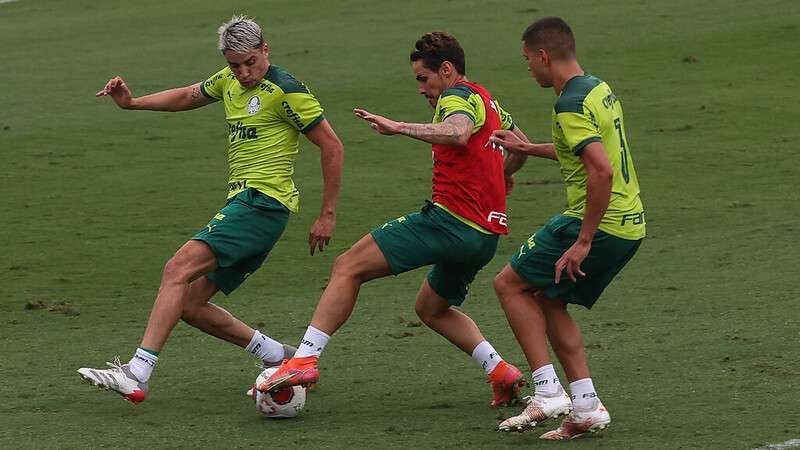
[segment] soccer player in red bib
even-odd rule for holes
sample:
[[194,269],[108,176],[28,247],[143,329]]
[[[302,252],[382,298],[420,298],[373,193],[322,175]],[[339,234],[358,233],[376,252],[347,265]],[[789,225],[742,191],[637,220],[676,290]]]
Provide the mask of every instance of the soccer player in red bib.
[[433,144],[433,196],[421,210],[388,222],[366,235],[336,260],[330,279],[295,356],[288,360],[259,390],[268,391],[291,385],[307,385],[315,383],[319,377],[317,362],[331,335],[342,326],[352,312],[361,284],[373,279],[398,274],[425,266],[433,265],[416,298],[415,310],[423,322],[473,358],[485,371],[493,389],[492,407],[514,401],[526,379],[517,368],[505,362],[483,335],[472,319],[454,307],[463,303],[473,277],[494,257],[499,236],[507,234],[506,185],[513,181],[505,176],[503,151],[489,144],[489,139],[495,130],[509,130],[527,143],[527,138],[513,123],[511,118],[485,88],[465,79],[464,51],[454,37],[444,32],[431,32],[418,39],[410,57],[420,92],[435,109],[431,124],[397,122],[361,109],[353,111],[358,117],[369,122],[372,128],[384,135],[401,134]]

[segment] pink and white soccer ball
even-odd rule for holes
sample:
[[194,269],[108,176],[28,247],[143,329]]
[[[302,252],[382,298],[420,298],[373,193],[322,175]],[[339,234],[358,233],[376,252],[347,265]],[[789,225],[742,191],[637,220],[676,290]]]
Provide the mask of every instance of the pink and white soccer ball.
[[267,380],[272,374],[278,370],[276,366],[264,370],[257,378],[253,387],[253,397],[255,401],[256,409],[269,418],[275,419],[280,418],[291,418],[296,417],[305,405],[306,399],[306,389],[301,386],[286,387],[274,392],[266,393],[259,392],[256,387]]

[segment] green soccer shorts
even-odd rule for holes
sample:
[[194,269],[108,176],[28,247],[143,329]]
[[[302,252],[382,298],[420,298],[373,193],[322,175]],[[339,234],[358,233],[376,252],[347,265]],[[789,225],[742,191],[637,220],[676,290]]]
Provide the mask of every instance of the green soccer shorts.
[[535,288],[543,291],[548,297],[565,299],[568,303],[579,304],[590,309],[613,279],[633,256],[641,245],[641,240],[630,240],[622,239],[599,230],[595,234],[589,254],[580,266],[586,277],[576,276],[578,282],[572,282],[566,272],[562,272],[560,283],[555,285],[555,264],[565,251],[575,243],[580,232],[582,220],[562,215],[557,215],[550,219],[546,224],[527,240],[511,258],[510,264],[514,271]]
[[282,234],[288,222],[289,212],[287,208],[275,199],[251,188],[245,190],[228,200],[226,204],[209,222],[206,227],[194,235],[191,239],[205,242],[214,251],[219,268],[205,275],[227,296],[242,284],[244,280],[261,266],[269,253]]
[[434,264],[427,276],[429,284],[434,291],[454,306],[462,305],[469,288],[476,275],[494,256],[498,242],[498,235],[482,233],[460,221],[450,214],[428,201],[421,210],[388,222],[372,231],[371,234],[386,259],[391,271],[395,275],[421,267]]

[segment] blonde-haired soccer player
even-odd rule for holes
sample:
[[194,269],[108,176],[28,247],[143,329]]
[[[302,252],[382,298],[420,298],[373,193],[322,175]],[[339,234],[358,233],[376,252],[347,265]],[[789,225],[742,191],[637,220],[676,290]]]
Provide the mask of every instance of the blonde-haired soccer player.
[[294,353],[294,348],[284,345],[253,329],[210,301],[215,292],[230,293],[260,267],[284,230],[290,214],[298,211],[299,194],[292,180],[300,133],[320,148],[324,183],[322,209],[309,234],[310,253],[321,251],[329,242],[335,227],[336,207],[342,170],[343,146],[324,116],[322,107],[305,86],[286,71],[270,62],[270,50],[257,23],[245,16],[235,16],[219,28],[219,47],[228,65],[202,82],[135,98],[121,77],[112,78],[97,95],[111,97],[120,108],[165,111],[186,111],[222,101],[228,129],[229,187],[226,204],[206,225],[178,250],[165,266],[159,290],[141,343],[128,364],[121,364],[118,357],[110,369],[81,368],[78,372],[85,380],[118,393],[131,402],[138,403],[145,399],[150,375],[169,334],[180,319],[209,334],[242,347],[262,360],[265,366],[276,365]]

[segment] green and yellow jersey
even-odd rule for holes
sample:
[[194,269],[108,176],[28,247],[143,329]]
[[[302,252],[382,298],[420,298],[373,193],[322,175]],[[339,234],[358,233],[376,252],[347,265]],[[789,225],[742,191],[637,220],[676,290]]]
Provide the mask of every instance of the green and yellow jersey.
[[[462,114],[470,118],[474,122],[472,134],[478,132],[485,123],[486,111],[482,98],[467,85],[460,84],[451,88],[444,90],[438,99],[432,123],[440,123],[449,117],[458,114]],[[514,128],[513,118],[500,105],[495,99],[494,106],[497,110],[503,129],[510,130]],[[437,203],[435,204],[463,223],[484,234],[493,234],[479,225],[451,211],[444,205]]]
[[602,142],[613,171],[612,189],[608,208],[599,225],[600,230],[623,239],[636,240],[645,237],[645,222],[638,181],[625,133],[623,113],[620,102],[607,84],[596,77],[587,74],[569,79],[562,91],[552,113],[552,135],[556,153],[567,188],[568,208],[563,215],[583,219],[586,206],[586,171],[580,155],[586,145],[592,142]]
[[[457,86],[444,90],[438,99],[432,123],[440,123],[450,116],[457,114],[463,114],[470,118],[474,124],[472,134],[476,133],[484,124],[486,116],[486,112],[484,103],[480,96],[467,86],[462,84],[457,85]],[[511,115],[504,110],[495,99],[494,104],[500,117],[503,129],[510,130],[514,128],[514,124]]]
[[308,132],[323,120],[323,109],[317,100],[304,85],[279,66],[271,65],[262,81],[254,87],[246,88],[239,83],[228,66],[201,83],[201,90],[205,96],[223,101],[228,129],[229,199],[248,188],[253,188],[279,201],[291,211],[296,213],[299,208],[299,194],[292,179],[296,154],[299,150],[299,134]]

